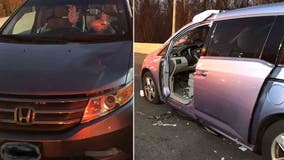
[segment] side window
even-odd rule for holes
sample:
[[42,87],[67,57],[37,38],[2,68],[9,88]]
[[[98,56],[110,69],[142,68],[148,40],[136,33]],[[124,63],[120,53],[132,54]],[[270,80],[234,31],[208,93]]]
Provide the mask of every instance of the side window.
[[174,42],[174,47],[187,43],[188,39],[188,35],[185,35],[181,37],[181,38]]
[[283,42],[280,50],[280,52],[281,56],[279,61],[279,65],[284,65],[284,51]]
[[[284,43],[284,29],[283,31],[284,23],[284,16],[277,16],[276,20],[270,33],[264,48],[261,58],[262,59],[272,64],[275,64],[275,62],[281,60],[281,55],[283,56],[284,51],[283,47]],[[282,57],[282,66],[284,61],[283,59],[284,57]]]
[[173,48],[180,46],[189,45],[189,44],[204,43],[205,40],[208,32],[209,30],[209,26],[207,25],[203,26],[202,26],[189,31],[190,32],[188,32],[180,38],[174,42]]
[[270,30],[273,25],[274,17],[258,17],[256,18],[247,18],[228,20],[216,22],[215,28],[213,32],[209,46],[207,55],[210,56],[233,57],[246,58],[259,58],[266,40],[269,34]]
[[35,19],[36,12],[34,11],[30,11],[32,12],[28,12],[22,15],[22,17],[18,20],[13,29],[12,34],[30,34],[32,30],[32,29]]

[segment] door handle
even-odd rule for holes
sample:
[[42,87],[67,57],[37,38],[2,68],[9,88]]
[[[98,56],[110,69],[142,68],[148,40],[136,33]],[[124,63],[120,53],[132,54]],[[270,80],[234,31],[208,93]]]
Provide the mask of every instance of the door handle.
[[195,75],[199,76],[206,77],[208,76],[208,72],[206,71],[196,71]]

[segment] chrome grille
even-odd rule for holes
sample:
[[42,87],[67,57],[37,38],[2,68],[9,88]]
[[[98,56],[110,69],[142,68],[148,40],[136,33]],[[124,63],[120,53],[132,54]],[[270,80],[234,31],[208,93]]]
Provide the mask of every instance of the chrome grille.
[[[79,124],[83,115],[86,106],[88,102],[88,99],[82,99],[74,101],[62,100],[58,101],[54,100],[32,100],[34,99],[28,100],[26,99],[21,102],[20,100],[15,101],[3,100],[1,97],[0,104],[0,130],[13,130],[36,131],[59,131],[67,129],[75,126]],[[15,119],[15,112],[17,107],[28,107],[33,108],[34,113],[33,121],[26,125],[20,124],[19,125]]]

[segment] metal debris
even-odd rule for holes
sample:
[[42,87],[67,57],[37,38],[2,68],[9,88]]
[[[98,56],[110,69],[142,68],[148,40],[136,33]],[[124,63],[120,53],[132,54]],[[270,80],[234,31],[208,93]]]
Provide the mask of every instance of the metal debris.
[[159,120],[159,121],[171,118],[172,116],[173,118],[172,112],[168,111],[168,112],[158,115],[153,116],[153,119]]
[[158,122],[151,124],[154,126],[158,126],[171,127],[175,127],[178,125],[176,124],[172,124],[164,123],[161,121],[156,121]]
[[140,96],[143,97],[144,97],[144,91],[142,90],[140,90]]
[[240,146],[238,149],[244,152],[245,150],[246,152],[247,148],[243,146]]
[[149,119],[155,119],[154,116],[149,116],[146,114],[142,112],[138,111],[135,113],[141,116],[147,117]]
[[146,116],[146,114],[142,112],[138,111],[135,113],[138,114],[142,116]]

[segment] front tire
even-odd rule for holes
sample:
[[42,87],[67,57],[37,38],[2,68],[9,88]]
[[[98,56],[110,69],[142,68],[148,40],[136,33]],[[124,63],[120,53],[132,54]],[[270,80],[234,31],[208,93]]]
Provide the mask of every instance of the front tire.
[[146,100],[150,102],[155,104],[159,104],[161,101],[160,102],[160,97],[156,84],[152,75],[150,72],[147,72],[143,74],[142,84],[143,86],[144,96]]
[[266,130],[262,139],[262,149],[263,159],[266,160],[284,160],[284,120],[282,120],[277,122],[276,122],[269,126],[267,130]]

